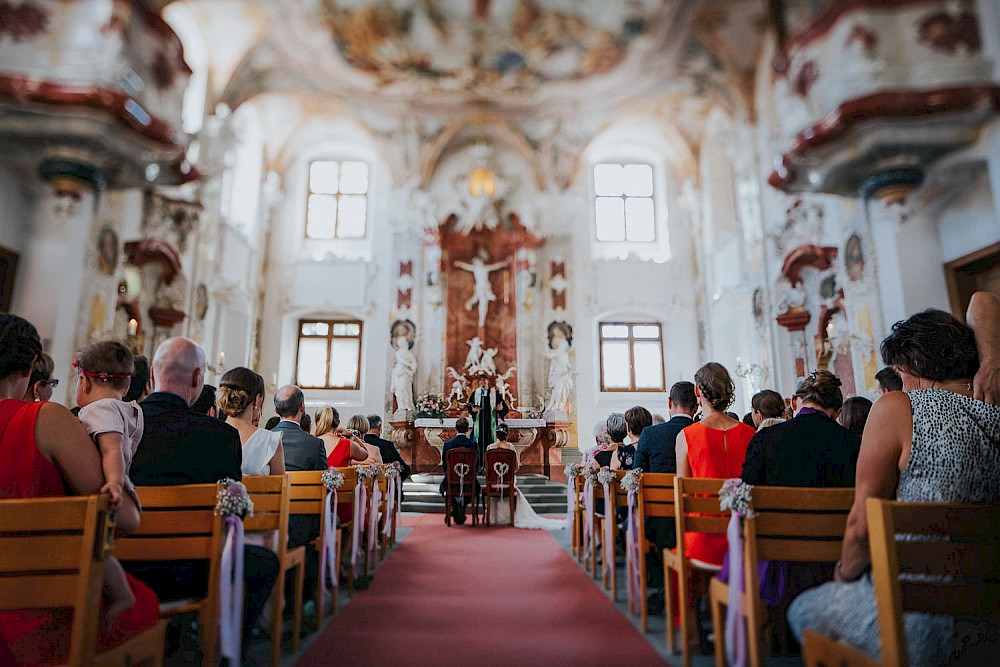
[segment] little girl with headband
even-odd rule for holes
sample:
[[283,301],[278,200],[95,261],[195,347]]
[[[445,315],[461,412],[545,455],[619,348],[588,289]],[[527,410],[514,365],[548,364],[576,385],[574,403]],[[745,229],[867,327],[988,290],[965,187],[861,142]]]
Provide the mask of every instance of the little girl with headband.
[[[128,476],[128,470],[143,433],[143,414],[136,402],[124,403],[122,398],[129,388],[133,371],[133,356],[129,349],[117,341],[101,341],[82,350],[74,363],[79,372],[75,402],[80,406],[79,419],[100,450],[105,483],[99,492],[111,495],[110,506],[114,510],[120,503],[123,492],[128,494],[139,507],[139,502],[134,486]],[[113,558],[107,558],[105,566],[104,594],[108,601],[105,621],[110,623],[134,604],[135,600],[119,562]]]

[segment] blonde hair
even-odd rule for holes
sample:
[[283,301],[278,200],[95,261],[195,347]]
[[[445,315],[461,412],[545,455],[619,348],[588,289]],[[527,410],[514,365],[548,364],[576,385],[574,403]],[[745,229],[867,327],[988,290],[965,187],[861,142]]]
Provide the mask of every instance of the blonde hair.
[[347,421],[347,428],[350,430],[354,430],[363,435],[369,430],[369,423],[367,419],[364,415],[354,415]]
[[330,406],[323,406],[316,411],[314,420],[316,425],[316,437],[321,436],[335,429],[339,426],[339,414],[336,409]]

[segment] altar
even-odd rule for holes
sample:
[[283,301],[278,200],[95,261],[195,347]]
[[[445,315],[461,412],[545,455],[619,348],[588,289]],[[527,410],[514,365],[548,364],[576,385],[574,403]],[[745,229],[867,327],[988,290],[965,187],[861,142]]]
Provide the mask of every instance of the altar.
[[[570,437],[570,424],[566,422],[553,422],[542,419],[513,418],[504,420],[510,430],[507,441],[514,446],[519,462],[518,475],[543,475],[555,481],[565,482],[561,450],[568,444]],[[399,449],[403,458],[415,472],[441,473],[441,454],[444,442],[456,435],[454,427],[458,418],[430,419],[420,419],[409,421],[390,421],[393,430],[389,437]]]

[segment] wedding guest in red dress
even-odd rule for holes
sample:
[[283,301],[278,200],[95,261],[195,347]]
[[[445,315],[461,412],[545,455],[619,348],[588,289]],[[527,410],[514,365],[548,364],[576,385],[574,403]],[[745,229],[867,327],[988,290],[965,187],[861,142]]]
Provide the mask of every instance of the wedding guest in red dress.
[[[16,400],[24,395],[28,385],[33,363],[41,353],[41,343],[36,329],[23,318],[0,313],[0,460],[6,462],[0,468],[0,499],[57,497],[98,493],[104,483],[99,452],[78,420],[63,406],[48,402],[28,402]],[[42,665],[66,662],[72,620],[70,609],[0,612],[0,665]],[[125,575],[137,602],[109,625],[99,629],[98,651],[115,646],[155,623],[160,605],[153,591],[131,576]],[[124,494],[115,516],[119,531],[127,533],[139,524],[139,511],[133,500]]]
[[[329,406],[322,406],[316,413],[316,434],[324,443],[326,448],[328,467],[346,467],[355,462],[362,461],[368,457],[368,450],[360,443],[347,437],[342,437],[343,430],[339,428],[339,414],[336,409]],[[341,522],[347,522],[353,520],[353,503],[339,503],[336,511]]]
[[[726,415],[725,410],[732,404],[735,394],[735,387],[726,367],[711,361],[695,373],[695,393],[702,411],[702,419],[682,430],[676,437],[677,477],[712,478],[740,478],[748,444],[755,434],[754,428]],[[721,568],[728,545],[725,534],[686,533],[684,537],[686,556],[699,567],[689,589],[691,596],[687,603],[693,606],[699,596],[707,590],[709,571],[717,571]],[[696,637],[689,637],[687,641],[695,641]]]

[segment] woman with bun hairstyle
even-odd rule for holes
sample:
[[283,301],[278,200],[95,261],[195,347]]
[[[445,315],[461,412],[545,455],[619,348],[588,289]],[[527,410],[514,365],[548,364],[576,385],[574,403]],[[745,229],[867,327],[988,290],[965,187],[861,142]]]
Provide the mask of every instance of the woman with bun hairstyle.
[[280,431],[269,431],[259,427],[264,397],[264,381],[260,375],[245,367],[237,367],[226,372],[221,379],[216,398],[216,403],[224,420],[238,430],[242,448],[242,459],[241,470],[244,475],[254,476],[263,475],[281,475],[285,474],[284,455]]
[[[678,477],[713,478],[727,478],[739,477],[743,464],[748,444],[755,434],[754,428],[724,414],[735,398],[735,387],[726,367],[711,361],[697,371],[694,379],[695,393],[703,415],[702,420],[687,427],[678,434],[675,445]],[[719,534],[687,533],[685,537],[686,554],[699,568],[717,570],[721,567],[727,547],[727,536]]]

